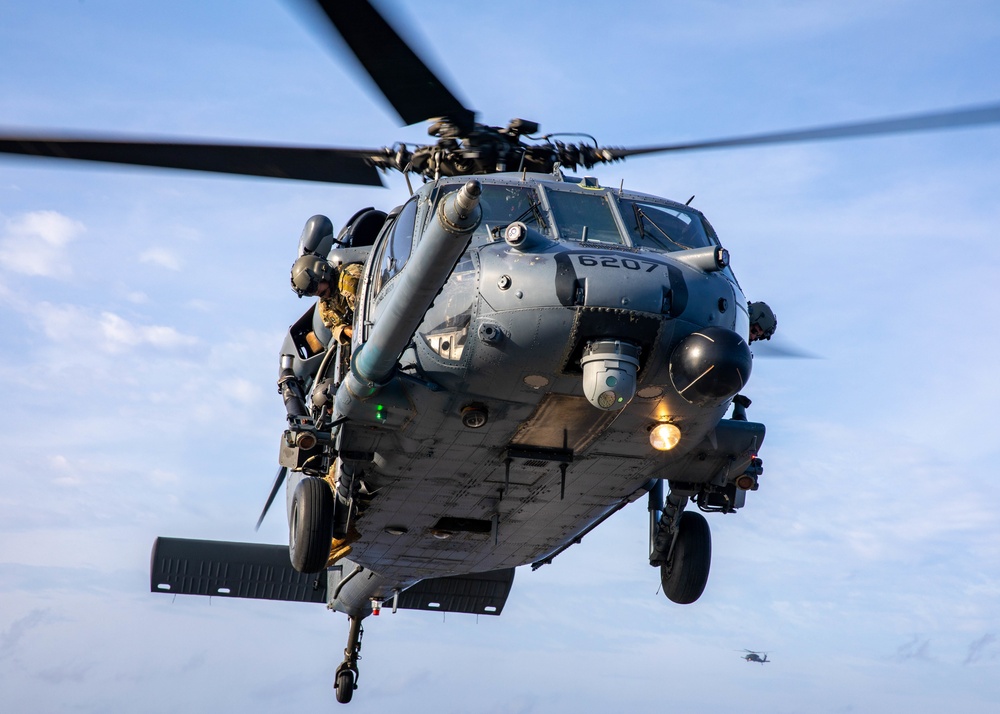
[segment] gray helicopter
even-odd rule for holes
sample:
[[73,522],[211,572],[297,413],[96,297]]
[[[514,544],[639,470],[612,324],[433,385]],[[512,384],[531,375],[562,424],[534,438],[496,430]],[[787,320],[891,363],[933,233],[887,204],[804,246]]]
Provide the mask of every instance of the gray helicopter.
[[746,653],[740,656],[747,662],[751,662],[763,664],[771,662],[768,658],[768,653],[764,652],[765,653],[743,649],[742,652]]
[[746,418],[750,400],[743,395],[753,364],[750,342],[771,337],[777,322],[763,303],[749,303],[729,264],[729,256],[707,218],[689,205],[569,173],[644,154],[881,134],[999,122],[1000,106],[728,139],[628,149],[559,141],[523,118],[502,127],[481,125],[367,0],[316,0],[322,17],[336,30],[406,125],[433,119],[429,144],[364,150],[0,135],[0,152],[356,185],[381,186],[380,171],[396,170],[423,180],[402,205],[387,211],[364,207],[338,231],[326,216],[310,217],[301,235],[293,283],[306,296],[351,266],[360,266],[347,343],[336,339],[316,303],[291,325],[280,351],[278,384],[289,422],[279,440],[279,468],[261,520],[283,486],[287,490],[288,546],[159,538],[153,549],[150,586],[154,592],[315,602],[349,615],[348,645],[335,677],[337,700],[348,703],[356,690],[363,620],[385,608],[500,615],[519,566],[543,567],[629,503],[646,498],[650,519],[648,562],[659,569],[664,594],[674,603],[693,604],[706,588],[711,562],[711,534],[703,512],[734,513],[760,485],[765,427]]

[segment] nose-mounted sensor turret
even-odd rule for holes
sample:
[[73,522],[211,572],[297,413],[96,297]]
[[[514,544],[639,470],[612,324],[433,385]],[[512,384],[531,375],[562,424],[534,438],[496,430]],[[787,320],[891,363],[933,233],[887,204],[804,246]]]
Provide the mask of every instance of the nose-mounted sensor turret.
[[599,409],[609,411],[622,409],[634,396],[636,389],[636,375],[639,364],[640,347],[630,343],[617,340],[598,340],[586,344],[581,360],[584,393],[590,403]]

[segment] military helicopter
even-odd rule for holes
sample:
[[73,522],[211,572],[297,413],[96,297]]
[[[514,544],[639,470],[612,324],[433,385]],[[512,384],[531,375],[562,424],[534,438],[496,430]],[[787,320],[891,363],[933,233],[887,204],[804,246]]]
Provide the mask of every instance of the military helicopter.
[[767,653],[763,653],[744,649],[743,652],[745,653],[742,657],[747,662],[754,662],[762,664],[770,662],[767,657]]
[[715,231],[703,214],[688,205],[564,172],[652,153],[867,135],[1000,121],[1000,107],[991,107],[748,137],[627,149],[561,142],[533,122],[517,118],[504,127],[482,125],[367,1],[316,3],[407,125],[432,119],[433,144],[367,150],[2,136],[0,150],[9,153],[375,186],[383,169],[420,177],[424,183],[397,209],[363,208],[337,233],[328,219],[311,217],[302,233],[298,253],[335,266],[363,263],[350,347],[335,344],[314,305],[292,325],[280,351],[279,382],[289,421],[280,441],[279,470],[261,518],[284,484],[288,495],[289,547],[159,538],[154,548],[151,581],[153,592],[310,601],[347,614],[351,624],[345,658],[336,673],[337,699],[349,702],[356,688],[363,619],[386,607],[500,615],[519,565],[541,568],[629,503],[646,497],[650,514],[650,564],[659,567],[664,594],[675,603],[694,603],[707,585],[712,539],[702,511],[733,513],[759,485],[764,425],[747,420],[749,401],[741,393],[751,372],[751,311]]

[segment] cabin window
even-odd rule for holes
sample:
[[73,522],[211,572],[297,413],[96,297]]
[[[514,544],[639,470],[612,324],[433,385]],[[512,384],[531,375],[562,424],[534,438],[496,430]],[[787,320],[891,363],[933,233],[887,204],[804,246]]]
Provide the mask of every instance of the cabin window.
[[456,362],[462,359],[474,310],[477,294],[477,269],[471,253],[466,252],[458,262],[448,280],[428,311],[418,332],[430,349],[437,355],[445,360]]
[[609,197],[603,192],[586,192],[546,190],[546,196],[550,205],[559,236],[562,240],[616,244],[621,244],[625,242],[614,216]]
[[710,238],[702,216],[695,211],[685,210],[681,207],[626,199],[619,199],[623,218],[635,245],[659,251],[675,251],[709,247],[717,244]]
[[404,205],[397,216],[388,236],[385,240],[380,256],[379,264],[375,287],[376,293],[393,277],[400,271],[405,264],[412,250],[415,219],[418,199],[414,198]]

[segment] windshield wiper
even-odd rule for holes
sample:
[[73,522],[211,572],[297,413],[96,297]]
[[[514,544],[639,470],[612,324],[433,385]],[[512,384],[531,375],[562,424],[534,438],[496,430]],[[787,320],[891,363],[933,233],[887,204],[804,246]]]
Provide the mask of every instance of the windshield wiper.
[[655,222],[650,219],[638,205],[634,205],[638,225],[641,237],[649,239],[655,243],[664,250],[670,251],[671,247],[659,239],[652,233],[645,230],[644,225],[644,221],[646,221],[671,243],[683,249],[684,247],[672,239]]
[[544,229],[547,229],[543,215],[540,209],[540,201],[534,201],[529,206],[521,215],[516,218],[514,222],[520,221],[525,222],[530,213],[534,222]]
[[636,223],[636,227],[638,231],[640,238],[645,238],[647,234],[644,228],[643,221],[644,215],[637,204],[632,204],[633,211]]

